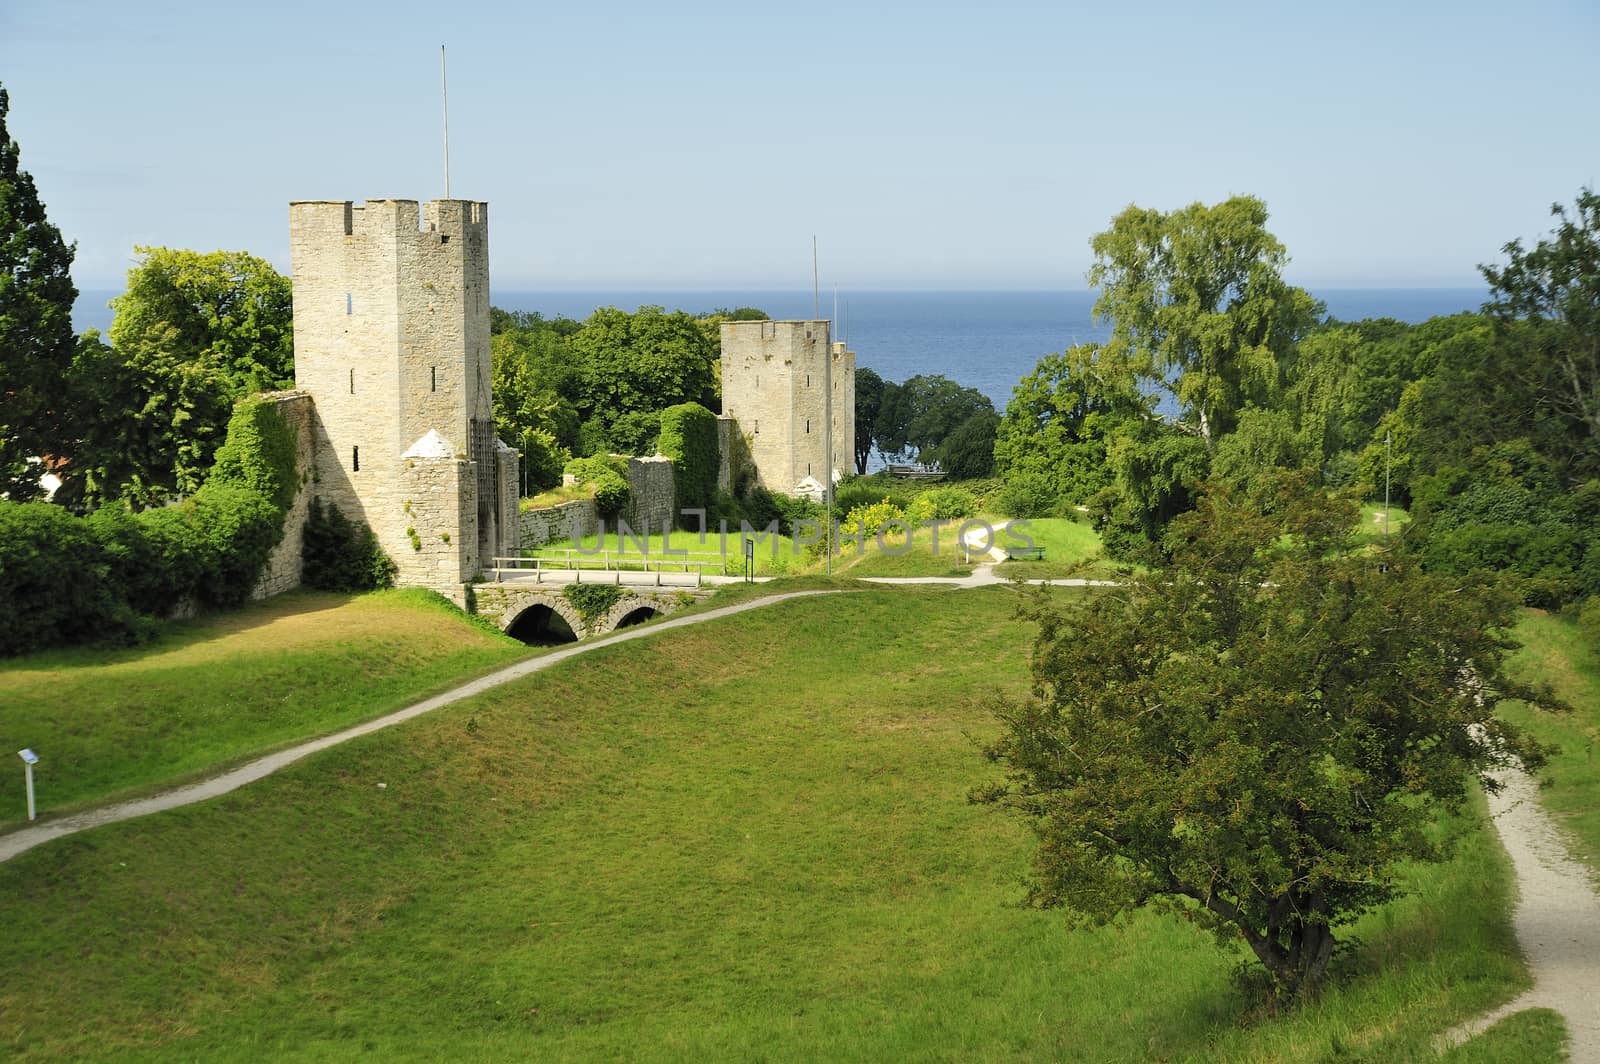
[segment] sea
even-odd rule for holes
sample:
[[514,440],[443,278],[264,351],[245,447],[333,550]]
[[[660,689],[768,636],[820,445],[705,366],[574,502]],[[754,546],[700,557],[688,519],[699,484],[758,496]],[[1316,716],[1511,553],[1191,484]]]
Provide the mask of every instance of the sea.
[[[492,293],[491,303],[501,308],[583,320],[596,308],[610,306],[630,311],[649,305],[698,314],[724,308],[757,307],[775,319],[829,318],[836,322],[835,335],[856,352],[858,367],[870,368],[888,381],[903,381],[918,374],[939,374],[982,392],[1002,411],[1019,379],[1033,370],[1039,358],[1079,343],[1106,340],[1110,328],[1092,318],[1095,293],[1087,291],[858,291],[840,295],[836,306],[831,290],[818,298],[813,291],[669,290],[522,291],[505,290]],[[1345,321],[1387,317],[1414,323],[1436,316],[1480,309],[1488,294],[1479,288],[1344,288],[1313,291],[1334,318]],[[73,313],[76,329],[108,330],[112,315],[106,304],[117,292],[86,291],[81,294]]]

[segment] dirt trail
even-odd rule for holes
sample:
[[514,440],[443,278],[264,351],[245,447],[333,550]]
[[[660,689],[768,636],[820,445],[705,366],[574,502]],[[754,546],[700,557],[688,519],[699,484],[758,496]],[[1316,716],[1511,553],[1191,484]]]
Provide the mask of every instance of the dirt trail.
[[1519,896],[1514,915],[1516,934],[1535,980],[1534,987],[1514,1000],[1445,1034],[1443,1042],[1458,1045],[1506,1017],[1529,1008],[1550,1008],[1562,1014],[1570,1034],[1570,1059],[1577,1064],[1600,1064],[1600,901],[1587,868],[1569,857],[1554,822],[1537,802],[1537,785],[1522,772],[1506,772],[1498,776],[1506,786],[1499,795],[1489,796],[1490,811],[1504,846],[1515,865]]

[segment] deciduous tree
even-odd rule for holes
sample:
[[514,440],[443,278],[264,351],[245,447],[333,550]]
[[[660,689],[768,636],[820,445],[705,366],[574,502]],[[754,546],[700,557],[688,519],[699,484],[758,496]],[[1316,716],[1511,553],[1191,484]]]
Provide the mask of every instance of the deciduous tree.
[[1286,283],[1281,275],[1288,258],[1285,248],[1265,227],[1268,209],[1258,198],[1235,197],[1211,206],[1198,203],[1167,213],[1131,206],[1114,218],[1110,229],[1092,238],[1096,260],[1089,273],[1089,282],[1102,290],[1093,312],[1112,325],[1112,338],[1094,353],[1094,366],[1110,383],[1154,397],[1167,396],[1177,409],[1179,423],[1204,440],[1208,452],[1232,426],[1245,403],[1269,404],[1281,383],[1281,371],[1297,338],[1314,322],[1321,308],[1307,292]]
[[289,387],[294,382],[290,282],[265,261],[243,252],[200,252],[142,246],[140,263],[129,271],[127,291],[111,303],[116,311],[108,346],[95,335],[85,336],[72,368],[72,392],[80,431],[71,468],[76,480],[67,489],[92,503],[116,497],[137,506],[158,504],[173,495],[193,492],[205,478],[214,452],[224,438],[235,401],[255,391]]
[[1515,601],[1498,585],[1427,574],[1403,557],[1384,567],[1348,545],[1356,507],[1309,488],[1304,477],[1289,481],[1272,518],[1216,488],[1171,524],[1168,565],[1091,598],[1035,599],[1025,613],[1040,625],[1032,659],[1033,696],[998,704],[1004,731],[987,752],[1006,771],[1004,780],[974,792],[975,799],[1001,802],[1031,823],[1039,839],[1030,901],[1065,908],[1076,923],[1102,923],[1147,905],[1176,911],[1228,942],[1243,940],[1285,996],[1314,990],[1325,974],[1341,924],[1399,894],[1404,862],[1442,860],[1450,847],[1440,817],[1466,806],[1474,778],[1491,790],[1499,785],[1484,773],[1517,760],[1537,769],[1545,752],[1494,713],[1503,698],[1549,702],[1508,678],[1503,669]]
[[1552,235],[1526,251],[1516,239],[1503,248],[1509,261],[1502,267],[1483,266],[1479,268],[1492,288],[1492,299],[1486,309],[1503,320],[1525,319],[1536,325],[1548,325],[1541,340],[1556,370],[1541,396],[1560,412],[1582,425],[1588,436],[1591,454],[1600,453],[1600,196],[1591,188],[1581,189],[1570,212],[1562,204],[1554,204],[1550,212],[1560,221]]

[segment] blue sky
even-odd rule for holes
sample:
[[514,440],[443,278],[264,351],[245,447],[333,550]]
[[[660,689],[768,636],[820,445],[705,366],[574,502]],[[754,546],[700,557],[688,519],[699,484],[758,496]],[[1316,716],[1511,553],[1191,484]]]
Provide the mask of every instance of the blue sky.
[[1248,192],[1266,199],[1298,282],[1313,286],[1470,286],[1507,240],[1548,231],[1548,209],[1600,175],[1600,6],[1592,2],[1265,4],[892,3],[466,4],[4,0],[0,5],[0,79],[11,93],[10,129],[55,221],[78,246],[75,278],[84,289],[120,286],[135,244],[252,250],[287,270],[287,201],[306,198],[431,197],[442,195],[438,45],[449,46],[452,194],[491,201],[492,280],[497,288],[809,288],[811,235],[821,240],[824,287],[1083,288],[1091,237],[1129,202],[1164,209]]

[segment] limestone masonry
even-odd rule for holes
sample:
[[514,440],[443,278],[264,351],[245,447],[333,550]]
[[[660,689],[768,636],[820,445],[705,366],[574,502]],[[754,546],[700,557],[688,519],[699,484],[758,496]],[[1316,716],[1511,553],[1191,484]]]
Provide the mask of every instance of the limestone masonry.
[[[820,495],[830,472],[835,479],[853,465],[855,438],[855,356],[843,343],[831,343],[829,321],[725,321],[721,326],[723,416],[737,421],[737,428],[748,440],[759,484],[773,491],[794,495]],[[826,468],[824,432],[826,418],[824,382],[830,368],[832,385],[833,465]]]
[[486,203],[459,200],[370,200],[360,207],[347,201],[303,201],[290,204],[296,386],[313,399],[314,480],[304,489],[370,526],[397,567],[397,584],[455,589],[518,548],[517,454],[495,436],[492,412]]

